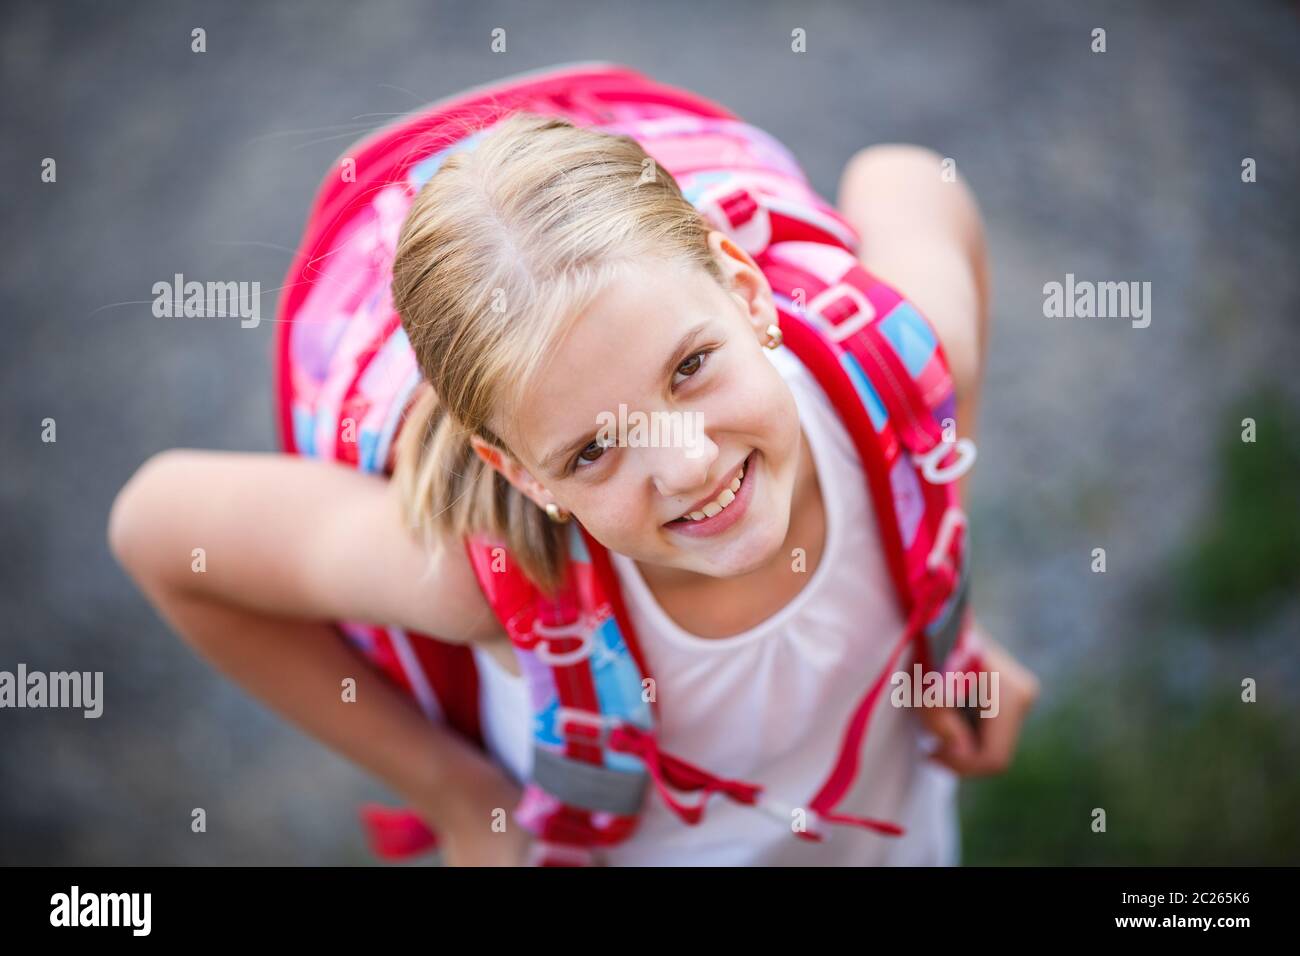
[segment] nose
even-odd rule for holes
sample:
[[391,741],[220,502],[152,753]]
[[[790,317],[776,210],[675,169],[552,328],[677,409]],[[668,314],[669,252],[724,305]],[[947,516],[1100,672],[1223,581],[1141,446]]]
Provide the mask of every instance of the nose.
[[702,434],[690,447],[653,447],[642,449],[648,454],[651,477],[658,492],[665,497],[684,499],[679,502],[684,508],[713,489],[708,485],[711,478],[721,478],[712,473],[718,454],[718,446],[706,435]]

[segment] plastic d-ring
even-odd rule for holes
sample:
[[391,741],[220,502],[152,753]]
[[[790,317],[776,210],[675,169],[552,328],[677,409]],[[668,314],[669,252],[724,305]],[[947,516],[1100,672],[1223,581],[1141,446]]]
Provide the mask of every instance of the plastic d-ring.
[[[536,621],[533,625],[532,631],[540,639],[533,651],[540,662],[552,667],[565,666],[577,663],[590,655],[593,642],[593,630],[585,625],[584,621],[580,620],[567,625],[549,626]],[[549,642],[561,639],[576,639],[580,641],[579,646],[569,652],[555,652],[550,649]]]
[[932,548],[926,559],[926,567],[931,571],[937,570],[948,558],[948,552],[956,531],[959,527],[964,528],[967,523],[966,514],[958,507],[954,506],[948,508],[942,515]]
[[[968,472],[975,462],[977,454],[977,449],[973,441],[968,438],[960,438],[954,444],[943,440],[929,452],[922,455],[914,455],[914,459],[921,467],[923,477],[932,484],[947,484],[961,477]],[[958,457],[954,464],[941,468],[938,463],[947,456],[949,450],[955,451]]]

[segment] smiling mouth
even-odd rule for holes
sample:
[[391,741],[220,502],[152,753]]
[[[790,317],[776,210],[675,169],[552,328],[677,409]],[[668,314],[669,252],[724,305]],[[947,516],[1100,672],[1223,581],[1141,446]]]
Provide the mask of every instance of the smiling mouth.
[[670,521],[666,524],[688,524],[706,520],[715,516],[723,511],[733,503],[743,483],[747,468],[753,455],[753,451],[741,464],[729,483],[720,494],[699,508]]

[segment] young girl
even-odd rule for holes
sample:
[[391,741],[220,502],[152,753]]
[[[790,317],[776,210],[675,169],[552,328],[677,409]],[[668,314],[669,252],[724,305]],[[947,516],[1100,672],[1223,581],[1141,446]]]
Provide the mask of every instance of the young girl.
[[[552,853],[565,804],[549,797],[582,778],[608,829],[586,861],[610,864],[953,864],[958,858],[954,776],[1004,770],[1037,689],[1034,678],[985,635],[978,635],[983,666],[1000,677],[998,706],[976,721],[951,708],[878,707],[836,809],[874,823],[877,832],[819,826],[817,839],[798,839],[799,799],[816,791],[843,747],[841,737],[874,675],[912,664],[890,652],[907,623],[898,605],[859,451],[820,382],[781,339],[790,322],[764,270],[729,231],[715,228],[634,137],[516,108],[476,131],[470,148],[441,153],[402,221],[391,264],[391,300],[423,381],[411,395],[392,457],[393,481],[332,462],[287,456],[171,450],[150,458],[117,497],[108,528],[113,552],[172,627],[230,678],[400,792],[437,833],[449,864],[536,863],[542,832]],[[583,541],[607,550],[621,597],[619,624],[650,675],[659,721],[650,750],[591,748],[599,769],[623,769],[616,786],[655,773],[655,791],[636,791],[636,828],[610,836],[621,817],[609,774],[586,777],[533,742],[543,720],[536,661],[486,562],[504,555],[540,596],[561,594]],[[854,156],[841,178],[838,211],[859,237],[861,266],[902,292],[936,332],[956,393],[956,418],[968,437],[978,401],[986,327],[986,272],[979,216],[966,186],[941,177],[941,158],[916,147],[874,146]],[[471,647],[477,666],[485,752],[418,708],[336,639],[333,621],[363,621]],[[690,441],[636,442],[600,429],[622,410],[699,424]],[[679,805],[657,774],[667,765],[680,780],[706,767],[704,813]],[[193,573],[194,548],[204,549],[203,573]],[[744,128],[763,150],[781,147]]]

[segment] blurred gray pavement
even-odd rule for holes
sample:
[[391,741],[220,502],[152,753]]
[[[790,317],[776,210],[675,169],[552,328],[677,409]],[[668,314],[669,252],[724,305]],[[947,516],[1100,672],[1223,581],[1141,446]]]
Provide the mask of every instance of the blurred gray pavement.
[[[991,245],[995,307],[972,507],[978,560],[976,603],[988,627],[1042,674],[1046,696],[1101,659],[1122,666],[1144,590],[1204,505],[1220,410],[1258,381],[1277,382],[1297,406],[1300,171],[1300,17],[1293,3],[650,3],[8,3],[0,15],[3,80],[4,281],[0,283],[0,527],[0,669],[104,670],[106,711],[97,721],[69,712],[0,711],[0,863],[366,863],[354,809],[359,800],[386,797],[379,786],[221,680],[173,637],[111,560],[103,532],[112,497],[144,458],[169,446],[272,450],[269,356],[274,295],[264,295],[261,326],[243,330],[236,319],[157,320],[150,314],[151,285],[174,276],[280,285],[321,175],[354,138],[400,114],[465,87],[554,63],[615,60],[718,100],[790,145],[821,193],[833,199],[840,169],[858,148],[883,141],[917,142],[953,158],[981,201]],[[1044,319],[1042,286],[1069,273],[1081,279],[1151,281],[1152,323]],[[1294,640],[1300,621],[1294,605],[1231,665],[1300,674]],[[1219,667],[1221,650],[1192,651],[1189,666]],[[208,833],[189,833],[189,808],[207,808]],[[1107,547],[1109,573],[1089,574],[1089,553]],[[807,29],[808,54],[789,52],[793,28]],[[507,29],[507,53],[489,52],[492,28]],[[1240,182],[1242,157],[1257,160],[1258,183]],[[1107,29],[1107,53],[1090,52],[1090,30]],[[207,30],[207,53],[190,52],[191,28]],[[57,159],[57,183],[40,182],[42,158]],[[40,442],[41,420],[56,419],[58,442]]]

